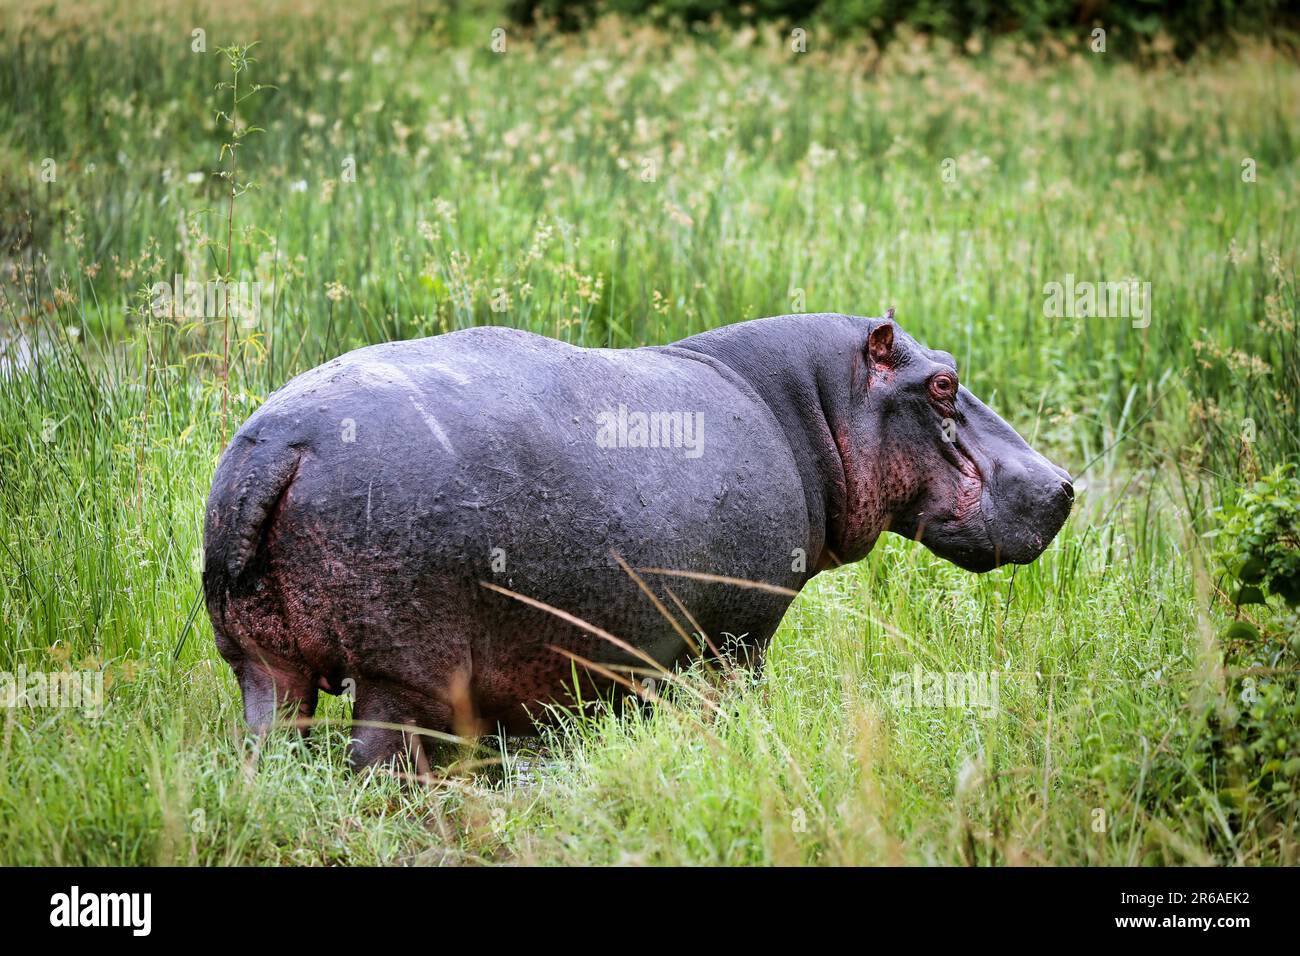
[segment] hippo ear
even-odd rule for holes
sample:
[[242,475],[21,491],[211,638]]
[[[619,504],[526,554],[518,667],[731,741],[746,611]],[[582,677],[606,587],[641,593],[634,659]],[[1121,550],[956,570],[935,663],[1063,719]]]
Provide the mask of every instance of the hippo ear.
[[894,352],[894,327],[892,322],[887,319],[882,321],[873,328],[868,337],[867,350],[869,356],[873,363],[888,366],[893,364]]

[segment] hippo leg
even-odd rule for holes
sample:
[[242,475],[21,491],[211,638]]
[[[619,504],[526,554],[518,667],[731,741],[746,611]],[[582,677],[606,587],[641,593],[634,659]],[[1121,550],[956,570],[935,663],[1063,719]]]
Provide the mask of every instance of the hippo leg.
[[388,681],[366,679],[358,682],[353,713],[353,727],[348,760],[354,769],[407,758],[418,771],[425,772],[428,768],[427,750],[432,740],[416,733],[402,730],[401,726],[447,732],[452,716],[451,708],[446,704]]
[[244,703],[245,718],[249,726],[259,734],[266,734],[277,719],[295,721],[299,732],[304,736],[308,735],[318,699],[318,687],[308,676],[292,671],[271,668],[260,662],[245,658],[236,669]]

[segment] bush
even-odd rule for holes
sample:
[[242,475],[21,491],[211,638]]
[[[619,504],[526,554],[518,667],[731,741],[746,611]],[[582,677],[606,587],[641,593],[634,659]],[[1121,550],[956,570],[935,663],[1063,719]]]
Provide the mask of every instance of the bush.
[[1296,477],[1294,465],[1288,464],[1276,468],[1243,492],[1234,503],[1224,508],[1220,530],[1212,536],[1219,538],[1222,558],[1229,578],[1236,582],[1234,604],[1238,609],[1245,605],[1266,605],[1266,596],[1278,596],[1292,608],[1300,604],[1300,478]]
[[[1217,781],[1227,784],[1218,789],[1238,830],[1246,820],[1255,826],[1285,829],[1300,813],[1300,701],[1297,697],[1297,671],[1300,666],[1300,619],[1295,611],[1300,602],[1300,481],[1292,464],[1279,466],[1240,493],[1235,502],[1223,508],[1217,539],[1235,619],[1221,632],[1228,684],[1223,704],[1207,708],[1204,733],[1198,734],[1191,768],[1207,787]],[[1256,624],[1243,617],[1243,607],[1255,611]]]
[[[800,24],[824,24],[837,30],[859,31],[884,44],[903,26],[963,43],[972,37],[1018,32],[1031,39],[1050,33],[1105,27],[1118,29],[1120,35],[1149,40],[1162,33],[1172,39],[1175,53],[1185,57],[1201,47],[1215,47],[1230,40],[1233,34],[1266,34],[1296,26],[1295,10],[1277,0],[1191,0],[1187,2],[1151,0],[1118,0],[1098,4],[1071,0],[1008,0],[997,5],[975,0],[846,0],[837,3],[820,0],[754,0],[738,5],[726,0],[510,0],[508,10],[515,22],[530,23],[542,18],[572,31],[603,13],[690,24],[719,20],[730,24],[775,21]],[[1120,44],[1115,52],[1137,52],[1134,44]]]

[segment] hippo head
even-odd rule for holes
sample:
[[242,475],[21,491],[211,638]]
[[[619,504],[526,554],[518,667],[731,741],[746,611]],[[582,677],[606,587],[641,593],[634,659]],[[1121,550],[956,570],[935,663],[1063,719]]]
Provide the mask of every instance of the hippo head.
[[[899,534],[920,541],[933,552],[969,571],[984,572],[1006,563],[1025,564],[1037,558],[1056,535],[1072,508],[1073,490],[1069,474],[1032,449],[1013,428],[960,384],[954,358],[948,353],[924,348],[894,324],[891,309],[886,318],[872,322],[861,358],[867,373],[855,383],[848,433],[840,438],[840,448],[875,449],[873,470],[859,469],[857,494],[850,488],[850,509],[876,512],[878,523]],[[851,486],[855,476],[845,473]]]

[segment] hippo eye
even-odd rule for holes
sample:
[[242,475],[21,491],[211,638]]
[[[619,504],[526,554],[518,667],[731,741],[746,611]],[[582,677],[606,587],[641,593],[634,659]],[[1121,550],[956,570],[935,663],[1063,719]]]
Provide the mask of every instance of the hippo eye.
[[934,401],[949,402],[956,396],[958,387],[956,378],[950,373],[942,372],[933,376],[929,382],[929,390]]

